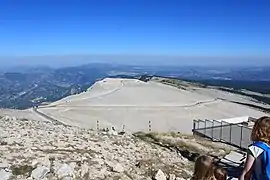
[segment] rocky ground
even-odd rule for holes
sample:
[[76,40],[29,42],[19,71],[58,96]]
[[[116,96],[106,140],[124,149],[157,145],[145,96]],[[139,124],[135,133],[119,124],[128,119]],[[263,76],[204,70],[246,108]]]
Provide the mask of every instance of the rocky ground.
[[[0,180],[44,179],[53,180],[63,179],[68,180],[74,179],[78,180],[83,179],[88,180],[95,179],[130,180],[128,179],[143,180],[152,179],[161,180],[190,179],[193,167],[192,158],[199,153],[204,153],[215,152],[213,146],[209,146],[209,144],[197,143],[189,137],[177,137],[169,135],[163,136],[155,134],[147,135],[140,132],[136,135],[117,133],[111,130],[107,132],[99,132],[80,128],[61,125],[54,122],[36,121],[6,117],[0,118]],[[196,153],[183,153],[190,149],[195,149]],[[226,150],[217,151],[224,154]],[[171,146],[173,142],[179,146]],[[221,147],[216,148],[221,150]]]

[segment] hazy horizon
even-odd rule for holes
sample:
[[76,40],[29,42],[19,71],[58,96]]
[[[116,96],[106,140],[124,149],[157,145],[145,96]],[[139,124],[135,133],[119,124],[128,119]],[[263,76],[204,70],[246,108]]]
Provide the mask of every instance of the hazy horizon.
[[110,0],[88,1],[65,1],[65,2],[49,0],[43,1],[27,0],[22,3],[13,3],[9,1],[0,2],[0,15],[1,19],[0,36],[0,66],[5,67],[24,65],[28,66],[45,65],[56,67],[73,66],[94,62],[105,62],[125,64],[164,65],[234,66],[245,65],[259,66],[270,65],[270,0],[252,0],[248,1],[234,0],[209,0],[205,1],[197,0],[184,1],[174,0],[132,0],[128,1],[122,0],[116,0],[111,4]]
[[86,64],[95,63],[117,64],[122,65],[128,65],[163,66],[207,66],[211,67],[216,66],[238,66],[270,66],[270,57],[235,57],[237,56],[231,57],[205,56],[201,57],[191,56],[183,56],[147,55],[64,55],[60,56],[50,55],[45,56],[26,56],[16,57],[12,56],[0,57],[0,63],[2,68],[9,68],[19,66],[33,67],[38,66],[47,66],[53,68],[57,68],[73,66],[78,66]]

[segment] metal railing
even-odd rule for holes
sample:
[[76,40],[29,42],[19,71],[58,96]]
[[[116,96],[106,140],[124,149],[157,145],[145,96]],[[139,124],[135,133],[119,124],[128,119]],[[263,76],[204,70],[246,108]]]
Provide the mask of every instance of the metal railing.
[[220,122],[215,120],[193,120],[193,133],[195,134],[202,135],[206,137],[211,138],[212,140],[224,142],[240,148],[247,149],[248,145],[249,145],[253,142],[250,139],[250,137],[252,130],[250,127],[245,126],[241,124],[233,124],[223,121]]

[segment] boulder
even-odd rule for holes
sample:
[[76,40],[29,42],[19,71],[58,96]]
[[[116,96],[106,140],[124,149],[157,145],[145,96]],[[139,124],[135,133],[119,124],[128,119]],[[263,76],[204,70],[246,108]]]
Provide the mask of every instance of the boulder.
[[177,177],[173,174],[169,174],[169,180],[175,180],[176,178]]
[[67,176],[62,179],[63,180],[71,180],[73,179],[69,176]]
[[11,166],[7,163],[5,162],[1,162],[3,163],[0,163],[0,169],[10,168],[9,167]]
[[74,170],[76,166],[76,163],[74,162],[72,162],[68,165]]
[[10,117],[6,115],[3,119],[7,121],[11,119]]
[[81,167],[81,174],[80,172],[81,177],[84,177],[89,171],[89,165],[87,163],[83,163]]
[[[48,156],[41,158],[37,160],[38,164],[40,164],[46,167],[50,167],[51,166],[51,162],[49,156]],[[32,166],[33,164],[35,162],[32,162]]]
[[31,165],[33,168],[37,168],[37,167],[39,163],[37,160],[33,160]]
[[166,180],[166,177],[164,173],[159,169],[154,177],[154,180]]
[[124,170],[123,166],[118,163],[116,165],[112,167],[112,170],[115,172],[121,173],[125,171]]
[[12,174],[12,173],[4,171],[6,170],[1,169],[0,172],[0,180],[9,180]]
[[45,178],[48,173],[50,172],[49,168],[48,168],[44,166],[40,166],[38,167],[32,171],[31,176],[33,179],[39,180]]
[[72,176],[72,175],[74,171],[74,169],[70,166],[67,164],[62,164],[58,170],[57,169],[56,173],[58,177],[59,178],[63,178],[68,176]]

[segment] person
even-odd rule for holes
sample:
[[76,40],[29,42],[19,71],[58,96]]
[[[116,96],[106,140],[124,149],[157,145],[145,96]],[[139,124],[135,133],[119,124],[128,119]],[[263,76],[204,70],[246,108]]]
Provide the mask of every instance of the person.
[[247,159],[246,160],[243,171],[239,179],[240,180],[252,179],[253,180],[269,180],[270,178],[270,173],[269,169],[270,165],[270,161],[266,159],[270,157],[267,157],[270,152],[270,117],[262,117],[258,119],[257,119],[254,125],[251,135],[251,139],[254,143],[248,147]]
[[227,173],[223,168],[217,167],[214,169],[214,175],[216,180],[227,180]]
[[195,163],[194,172],[193,176],[191,180],[215,180],[214,173],[214,167],[212,161],[212,159],[208,156],[205,155],[198,157]]

